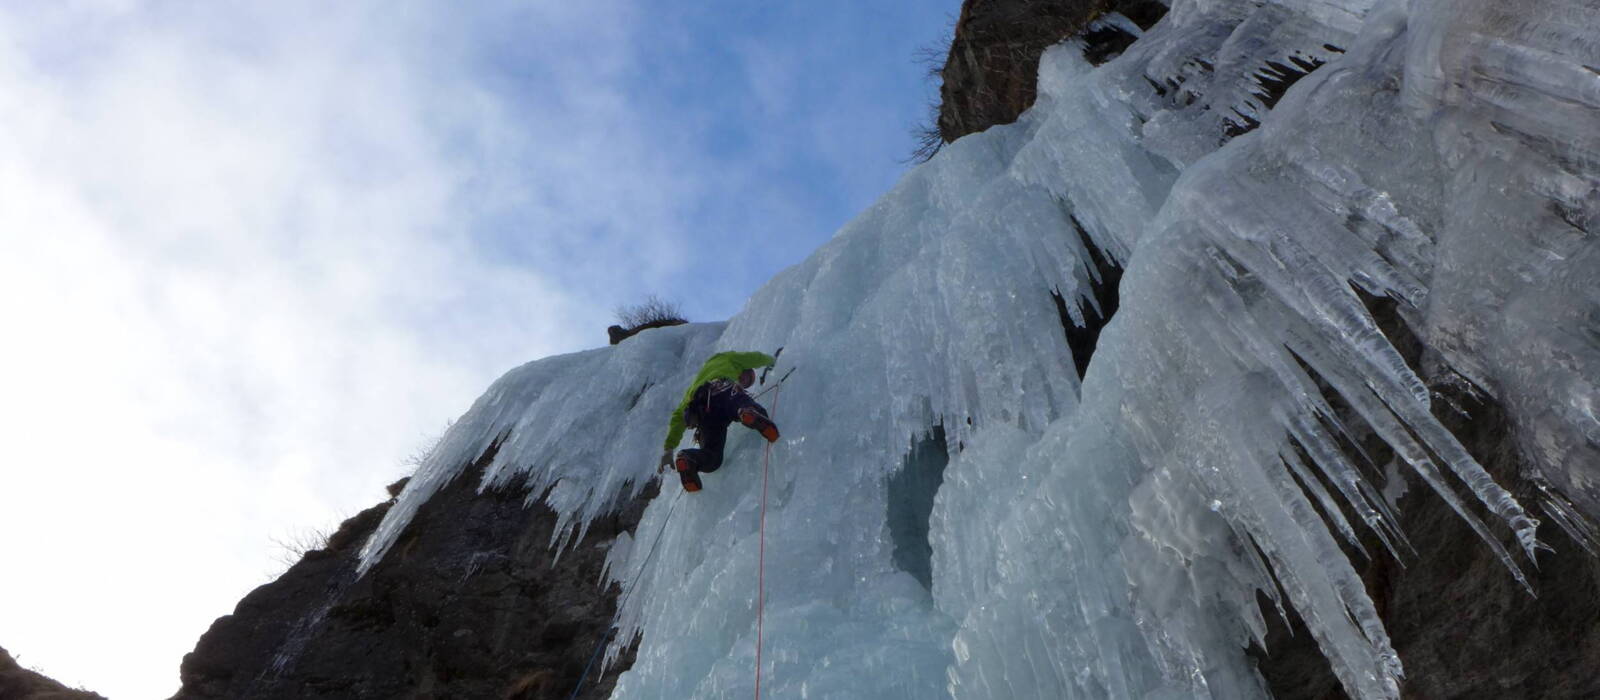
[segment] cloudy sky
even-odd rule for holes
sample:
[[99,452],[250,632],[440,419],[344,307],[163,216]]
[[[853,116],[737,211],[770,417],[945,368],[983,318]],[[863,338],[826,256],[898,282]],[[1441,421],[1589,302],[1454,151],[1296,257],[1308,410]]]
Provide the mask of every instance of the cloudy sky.
[[0,643],[27,665],[118,699],[167,697],[176,689],[179,660],[211,622],[282,568],[274,540],[292,540],[383,500],[383,486],[408,472],[404,463],[504,370],[531,359],[603,344],[612,309],[653,292],[678,301],[693,320],[726,319],[775,271],[799,261],[895,181],[914,145],[909,133],[935,89],[913,54],[940,41],[960,0],[777,3],[740,1],[236,2],[41,0],[0,4],[0,452]]

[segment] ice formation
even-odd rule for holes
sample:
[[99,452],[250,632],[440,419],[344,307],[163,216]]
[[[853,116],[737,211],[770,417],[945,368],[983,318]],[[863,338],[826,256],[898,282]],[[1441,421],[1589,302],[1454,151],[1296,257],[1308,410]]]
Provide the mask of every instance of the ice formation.
[[[618,346],[536,361],[506,374],[448,432],[364,549],[363,567],[379,559],[421,503],[499,440],[482,485],[523,487],[564,514],[567,536],[650,480],[669,410],[704,357],[721,349],[783,350],[779,371],[796,368],[790,380],[765,398],[785,436],[772,452],[763,690],[769,698],[1249,698],[1268,694],[1242,649],[1265,633],[1257,592],[1299,613],[1350,695],[1395,698],[1403,669],[1342,545],[1373,532],[1394,557],[1409,546],[1382,491],[1385,469],[1448,501],[1519,579],[1535,542],[1535,509],[1593,546],[1590,517],[1600,513],[1600,245],[1600,7],[1561,0],[1276,0],[1180,0],[1147,32],[1116,16],[1102,22],[1141,36],[1121,56],[1093,67],[1073,41],[1049,50],[1041,65],[1038,103],[1017,122],[950,143],[806,260],[775,277],[730,322],[649,330]],[[724,468],[688,497],[669,480],[632,539],[613,548],[611,577],[640,583],[621,611],[622,640],[641,638],[636,663],[619,681],[614,698],[747,698],[754,684],[757,535],[763,442],[736,429]],[[1542,490],[1541,503],[1518,503],[1434,417],[1430,381],[1467,385],[1507,407]],[[1123,265],[1119,305],[1080,381],[1061,322],[1087,323],[1101,254]],[[1426,367],[1413,367],[1377,325],[1368,302],[1387,299],[1422,345]],[[1349,436],[1373,433],[1394,449],[1398,464],[1364,465]]]

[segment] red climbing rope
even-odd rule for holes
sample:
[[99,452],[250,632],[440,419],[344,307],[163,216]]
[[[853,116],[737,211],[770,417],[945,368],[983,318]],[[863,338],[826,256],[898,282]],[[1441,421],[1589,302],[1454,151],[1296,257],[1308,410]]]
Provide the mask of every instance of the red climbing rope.
[[[766,447],[763,460],[762,496],[760,514],[759,539],[757,629],[755,692],[755,700],[760,700],[761,696],[763,618],[764,608],[764,530],[767,501],[768,472],[773,444],[769,442]],[[772,415],[776,416],[781,390],[777,390],[781,383],[775,386]]]

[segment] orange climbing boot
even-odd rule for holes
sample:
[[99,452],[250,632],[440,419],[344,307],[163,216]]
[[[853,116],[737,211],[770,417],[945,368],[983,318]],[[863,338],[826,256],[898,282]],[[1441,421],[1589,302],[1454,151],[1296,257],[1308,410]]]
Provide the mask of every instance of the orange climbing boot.
[[679,474],[683,489],[687,492],[699,492],[702,488],[702,483],[698,476],[697,472],[690,461],[680,453],[675,462],[675,467]]
[[746,407],[739,410],[739,417],[741,424],[758,431],[768,442],[776,442],[779,438],[779,431],[773,422],[754,409]]

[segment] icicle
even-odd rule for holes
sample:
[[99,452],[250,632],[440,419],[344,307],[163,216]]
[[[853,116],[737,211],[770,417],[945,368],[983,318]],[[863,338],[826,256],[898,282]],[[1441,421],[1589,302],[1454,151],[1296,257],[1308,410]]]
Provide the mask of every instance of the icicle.
[[1490,510],[1509,525],[1531,561],[1540,545],[1537,539],[1538,521],[1529,516],[1513,496],[1496,482],[1466,451],[1449,431],[1437,423],[1430,414],[1411,406],[1401,405],[1395,413],[1405,419],[1423,440]]
[[1380,539],[1393,557],[1401,559],[1395,541],[1410,547],[1399,527],[1398,520],[1381,497],[1374,498],[1366,481],[1320,427],[1304,416],[1297,416],[1289,420],[1290,432],[1311,457],[1313,461],[1336,486],[1349,504]]
[[[1280,455],[1280,459],[1298,478],[1302,488],[1310,492],[1320,505],[1326,518],[1332,521],[1335,528],[1344,539],[1364,556],[1369,556],[1340,508],[1318,479],[1308,471],[1297,455],[1290,451]],[[1384,543],[1393,553],[1393,549],[1384,533],[1380,530],[1380,537],[1384,537]]]
[[[1413,438],[1411,432],[1371,388],[1352,381],[1329,366],[1329,358],[1310,345],[1300,348],[1309,364],[1325,377],[1366,422],[1385,440],[1408,465],[1412,467],[1491,548],[1520,584],[1532,594],[1532,589],[1520,569],[1500,541],[1492,535],[1480,520],[1465,507],[1448,483],[1444,481],[1433,460],[1424,447]],[[1431,415],[1425,418],[1432,421]]]
[[1542,479],[1535,479],[1534,482],[1541,492],[1543,509],[1583,550],[1593,556],[1600,557],[1600,531],[1591,520],[1575,507],[1563,496],[1555,491]]
[[1364,357],[1379,376],[1402,388],[1419,404],[1425,408],[1430,404],[1430,393],[1425,384],[1411,369],[1378,328],[1365,308],[1345,282],[1332,278],[1324,266],[1314,260],[1302,246],[1281,233],[1271,240],[1271,250],[1293,276],[1315,316],[1321,318]]

